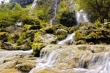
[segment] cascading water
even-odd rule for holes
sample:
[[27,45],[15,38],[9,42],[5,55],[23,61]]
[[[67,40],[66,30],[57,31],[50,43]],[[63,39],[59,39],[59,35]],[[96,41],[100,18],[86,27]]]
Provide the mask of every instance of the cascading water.
[[109,70],[110,66],[110,60],[109,53],[104,53],[103,55],[95,56],[93,56],[93,57],[89,64],[87,69],[83,68],[73,68],[73,71],[76,73],[110,73],[110,68]]
[[52,18],[50,20],[50,24],[52,24],[56,17],[58,5],[58,0],[53,0],[53,4],[52,9],[53,9]]
[[78,24],[80,24],[82,22],[89,22],[88,17],[87,19],[87,14],[83,12],[85,11],[83,10],[79,10],[81,11],[76,11],[76,19]]
[[0,3],[0,4],[5,3],[3,4],[8,3],[9,3],[10,0],[1,0]]
[[37,0],[34,0],[31,6],[31,8],[29,14],[30,15],[34,14],[33,13],[33,9],[34,10],[37,4]]
[[[83,11],[85,10],[78,10],[80,11],[76,10],[75,9],[76,15],[75,13],[76,17],[77,24],[79,24],[83,22],[89,22],[87,15],[88,14]],[[70,7],[69,8],[70,12],[72,12],[74,7],[78,6],[76,5],[78,4],[74,4],[73,1],[74,0],[70,0],[69,3],[70,3]]]
[[58,44],[72,44],[74,39],[75,33],[71,33],[73,34],[68,35],[67,38],[61,41],[58,41]]
[[52,52],[48,54],[49,53],[41,53],[41,57],[42,56],[40,59],[36,60],[37,63],[35,68],[34,68],[28,73],[35,73],[46,67],[51,67],[53,65],[57,58],[57,49],[56,51],[52,51]]
[[32,4],[31,9],[35,9],[35,8],[37,4],[37,0],[34,0]]

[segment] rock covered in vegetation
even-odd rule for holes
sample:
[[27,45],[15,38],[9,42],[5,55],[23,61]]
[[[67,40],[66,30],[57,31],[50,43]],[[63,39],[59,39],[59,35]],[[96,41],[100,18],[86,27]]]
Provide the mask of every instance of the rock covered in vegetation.
[[87,43],[94,44],[110,44],[110,24],[109,23],[105,25],[103,24],[96,23],[94,24],[87,24],[80,26],[78,30],[77,29],[75,38],[76,44],[83,44]]

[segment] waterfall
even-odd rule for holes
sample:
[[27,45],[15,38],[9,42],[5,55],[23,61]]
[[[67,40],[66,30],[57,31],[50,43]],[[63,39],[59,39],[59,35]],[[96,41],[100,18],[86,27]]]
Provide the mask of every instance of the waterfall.
[[37,4],[37,0],[34,0],[31,6],[29,14],[30,15],[34,14],[33,13],[34,8],[35,9]]
[[[87,69],[83,68],[73,68],[72,70],[76,73],[83,73],[81,72],[86,73],[110,73],[110,68],[109,70],[110,66],[110,60],[109,53],[103,53],[105,54],[100,54],[97,56],[98,55],[94,55],[92,59],[88,65],[88,68]],[[84,57],[84,56],[83,55],[83,57]]]
[[37,4],[37,0],[34,0],[32,4],[31,9],[35,9],[35,8]]
[[41,57],[37,60],[35,61],[37,62],[36,67],[32,69],[29,73],[35,73],[43,69],[43,68],[50,67],[53,65],[57,58],[57,50],[55,51],[53,51],[49,53],[43,53],[45,52],[41,53]]
[[59,41],[58,40],[58,44],[72,44],[74,39],[75,33],[71,33],[73,34],[69,34],[66,39]]
[[89,22],[88,17],[87,19],[87,14],[83,12],[85,11],[83,10],[79,10],[81,11],[76,11],[76,20],[79,25],[81,22]]
[[52,9],[53,9],[52,18],[50,20],[50,24],[52,24],[56,17],[58,5],[58,0],[53,0],[53,4]]
[[[77,11],[79,10],[75,10],[76,15],[75,13],[76,17],[77,24],[79,24],[83,22],[89,22],[87,15],[87,12],[86,14],[82,8],[81,10]],[[75,6],[76,8],[77,4],[75,4],[74,5],[73,0],[70,0],[69,2],[70,4],[69,11],[72,12]]]
[[4,5],[5,3],[9,3],[10,0],[1,0],[0,3],[1,5],[3,1]]

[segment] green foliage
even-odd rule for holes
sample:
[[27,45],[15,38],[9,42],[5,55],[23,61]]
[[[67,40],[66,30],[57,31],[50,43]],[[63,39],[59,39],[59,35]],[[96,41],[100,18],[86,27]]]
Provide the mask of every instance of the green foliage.
[[80,31],[76,31],[75,38],[75,40],[82,40],[83,36],[83,35]]
[[76,31],[75,40],[76,42],[77,40],[77,44],[81,43],[79,44],[86,42],[84,43],[88,43],[92,44],[90,43],[95,44],[104,44],[102,43],[110,44],[110,34],[109,23],[105,25],[101,24],[100,25],[98,21],[94,24],[89,24],[85,26],[80,26],[80,28]]
[[63,12],[59,20],[60,20],[60,23],[65,26],[70,27],[76,25],[76,19],[75,12],[71,12],[65,11],[67,12]]
[[10,6],[11,5],[7,4],[2,7],[0,7],[0,27],[4,28],[10,26],[10,25],[14,25],[19,19],[21,21],[29,16],[28,15],[29,10],[27,6],[27,8],[23,8],[18,4],[16,4],[14,8],[10,9]]
[[36,57],[40,56],[40,52],[43,47],[45,47],[45,45],[41,43],[33,43],[32,46],[33,51],[33,55],[38,56]]
[[46,22],[48,22],[51,17],[51,12],[52,0],[38,0],[38,5],[34,11],[34,15],[38,17],[40,19]]
[[63,29],[59,29],[56,31],[56,35],[58,40],[62,40],[62,39],[66,38],[67,34],[67,31]]
[[109,18],[110,18],[109,14],[110,10],[110,0],[75,0],[76,4],[79,4],[77,5],[81,8],[79,9],[83,9],[91,15],[92,21],[94,21],[98,19],[101,23],[105,23],[104,22],[105,19],[110,20]]

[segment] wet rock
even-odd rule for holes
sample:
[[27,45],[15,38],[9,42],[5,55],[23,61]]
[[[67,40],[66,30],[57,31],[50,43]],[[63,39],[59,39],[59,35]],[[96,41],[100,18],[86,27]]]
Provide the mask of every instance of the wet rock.
[[[44,52],[48,54],[53,51],[56,51],[57,57],[57,58],[53,66],[54,66],[54,68],[61,70],[65,70],[79,67],[80,68],[88,68],[91,61],[93,57],[94,56],[98,56],[97,53],[101,55],[105,54],[102,52],[108,52],[110,51],[109,44],[108,46],[106,45],[107,46],[101,45],[73,45],[69,46],[65,45],[48,45],[42,49],[41,52],[41,56]],[[97,63],[97,60],[96,61]]]
[[67,31],[63,29],[60,29],[56,30],[56,35],[58,40],[62,40],[62,39],[66,38],[67,34]]
[[9,42],[4,42],[3,44],[2,42],[1,48],[4,49],[9,50],[13,50],[15,46],[15,45]]

